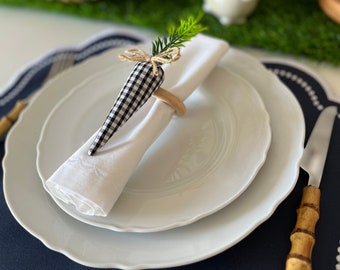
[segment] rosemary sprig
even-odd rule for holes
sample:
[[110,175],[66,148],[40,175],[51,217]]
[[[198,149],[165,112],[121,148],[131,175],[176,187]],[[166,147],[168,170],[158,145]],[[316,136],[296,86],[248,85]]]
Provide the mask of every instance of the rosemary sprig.
[[207,29],[199,23],[204,13],[200,13],[195,19],[192,15],[186,20],[180,20],[180,24],[178,27],[172,26],[168,29],[168,36],[162,38],[158,37],[152,44],[152,55],[154,56],[160,53],[165,51],[170,48],[175,47],[184,47],[184,42],[191,40],[191,38],[203,31]]

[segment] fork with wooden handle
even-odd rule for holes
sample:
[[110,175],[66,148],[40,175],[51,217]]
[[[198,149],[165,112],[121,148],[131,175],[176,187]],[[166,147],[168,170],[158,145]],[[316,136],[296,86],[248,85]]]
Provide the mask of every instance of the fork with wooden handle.
[[[17,120],[20,114],[27,105],[29,98],[25,100],[18,100],[15,105],[9,113],[0,119],[0,137],[4,136],[10,129]],[[54,61],[49,71],[49,72],[44,81],[44,84],[56,75],[70,67],[74,64],[74,53],[70,52],[62,52],[56,56]]]

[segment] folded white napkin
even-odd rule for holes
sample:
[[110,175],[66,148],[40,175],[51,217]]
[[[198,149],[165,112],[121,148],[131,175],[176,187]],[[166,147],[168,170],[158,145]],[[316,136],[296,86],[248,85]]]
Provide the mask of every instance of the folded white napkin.
[[[46,188],[51,195],[67,203],[73,204],[78,211],[87,215],[93,215],[106,216],[109,212],[120,195],[146,150],[166,127],[174,114],[174,110],[166,104],[152,97],[142,108],[133,115],[125,125],[121,127],[101,149],[93,156],[88,156],[88,151],[96,133],[57,169],[54,173],[46,182]],[[165,80],[162,86],[182,100],[186,99],[205,79],[228,49],[228,44],[224,41],[203,35],[198,35],[189,42],[181,51],[181,59],[174,63],[164,66]]]

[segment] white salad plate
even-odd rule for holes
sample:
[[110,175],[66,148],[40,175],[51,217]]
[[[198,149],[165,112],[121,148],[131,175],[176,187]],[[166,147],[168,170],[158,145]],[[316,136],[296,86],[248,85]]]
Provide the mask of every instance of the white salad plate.
[[[117,231],[144,232],[160,231],[189,224],[217,211],[233,201],[248,187],[264,162],[270,143],[271,134],[268,114],[260,97],[254,88],[244,80],[218,66],[204,83],[186,100],[187,114],[183,117],[174,117],[166,129],[147,151],[115,205],[106,217],[84,215],[80,213],[71,205],[54,198],[57,204],[66,212],[75,218],[92,225]],[[101,125],[125,81],[132,69],[132,65],[124,65],[118,60],[113,59],[110,68],[78,86],[53,109],[45,122],[38,145],[37,164],[38,171],[44,183],[64,161],[84,143]]]
[[277,207],[288,195],[295,185],[299,170],[299,161],[302,155],[304,138],[304,121],[301,109],[293,94],[281,83],[277,77],[265,69],[259,61],[232,47],[221,61],[220,66],[244,78],[258,91],[270,116],[272,136],[271,144],[264,164],[249,187],[234,201],[219,211],[192,224],[161,232],[139,233],[128,232],[124,233],[99,228],[79,221],[64,212],[53,200],[43,187],[36,166],[36,147],[47,115],[62,97],[83,78],[89,77],[97,71],[107,67],[120,50],[113,50],[102,55],[92,58],[85,63],[70,69],[44,87],[32,101],[8,135],[6,142],[6,154],[3,161],[4,173],[4,190],[6,201],[13,215],[21,225],[50,248],[64,254],[73,260],[88,266],[133,269],[169,267],[192,263],[216,255],[239,242],[263,222],[270,217]]

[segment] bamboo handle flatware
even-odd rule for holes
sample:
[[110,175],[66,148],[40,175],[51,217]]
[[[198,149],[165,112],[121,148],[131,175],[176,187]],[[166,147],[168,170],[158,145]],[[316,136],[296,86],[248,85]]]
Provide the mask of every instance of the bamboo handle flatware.
[[[0,120],[0,137],[3,137],[8,132],[19,117],[21,113],[25,108],[27,106],[29,98],[23,100],[18,100],[12,109],[7,115],[3,116]],[[74,64],[74,53],[70,52],[63,52],[56,55],[48,74],[45,79],[43,84],[44,84],[56,75],[70,67]]]
[[312,251],[314,246],[315,240],[315,229],[317,222],[319,219],[320,193],[320,189],[313,186],[308,186],[304,188],[302,197],[300,205],[297,211],[297,219],[295,227],[292,232],[290,237],[291,245],[291,249],[287,258],[286,266],[286,270],[308,270],[312,269],[311,264]]
[[301,168],[308,172],[309,176],[308,186],[304,188],[302,197],[299,208],[297,210],[297,219],[296,224],[290,236],[291,248],[286,261],[286,270],[312,270],[312,252],[315,241],[315,229],[318,219],[319,221],[320,203],[320,190],[319,188],[327,155],[337,109],[335,106],[331,106],[324,109],[321,113],[317,121],[306,146],[300,163]]
[[19,100],[20,101],[17,101],[14,107],[7,115],[2,117],[0,120],[0,137],[4,136],[10,129],[12,126],[17,120],[20,114],[27,105],[27,103],[23,101]]

